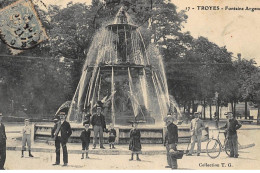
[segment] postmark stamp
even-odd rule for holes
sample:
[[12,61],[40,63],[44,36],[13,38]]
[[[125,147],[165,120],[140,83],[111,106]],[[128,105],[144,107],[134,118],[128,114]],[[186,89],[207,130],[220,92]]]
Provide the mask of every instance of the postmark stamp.
[[3,41],[5,43],[10,47],[14,49],[24,50],[29,49],[37,45],[48,38],[45,30],[42,26],[41,22],[34,8],[33,3],[29,0],[20,0],[0,10],[0,37]]

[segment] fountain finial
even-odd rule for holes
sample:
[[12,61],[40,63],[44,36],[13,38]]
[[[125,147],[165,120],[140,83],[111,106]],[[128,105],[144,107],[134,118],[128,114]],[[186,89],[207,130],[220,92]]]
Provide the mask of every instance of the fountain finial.
[[122,6],[118,12],[118,14],[116,16],[116,23],[114,24],[128,24],[128,22],[125,10],[124,11],[124,6]]

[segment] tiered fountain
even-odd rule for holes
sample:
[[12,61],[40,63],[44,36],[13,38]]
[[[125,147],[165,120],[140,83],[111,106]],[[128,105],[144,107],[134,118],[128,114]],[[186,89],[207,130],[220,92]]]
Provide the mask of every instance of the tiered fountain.
[[[162,57],[155,45],[145,46],[143,39],[138,27],[132,22],[131,18],[122,6],[118,12],[114,21],[101,28],[95,35],[93,41],[86,58],[81,77],[74,95],[68,115],[68,120],[73,124],[73,140],[78,138],[83,119],[83,110],[89,110],[91,114],[95,112],[95,106],[98,100],[102,100],[104,104],[104,113],[107,124],[113,123],[118,131],[117,142],[122,143],[126,143],[129,138],[129,132],[131,127],[128,121],[141,120],[146,123],[141,125],[143,143],[162,143],[163,139],[163,119],[169,111],[173,112],[177,110],[180,116],[179,109],[169,97],[168,89]],[[42,136],[41,130],[38,130],[38,137]]]
[[162,122],[162,117],[166,115],[170,107],[170,102],[164,69],[161,57],[148,57],[152,53],[147,50],[137,26],[132,23],[128,14],[124,11],[124,7],[121,7],[113,23],[106,26],[95,35],[92,45],[90,49],[83,69],[81,78],[75,93],[69,113],[68,117],[70,121],[77,122],[82,122],[82,110],[87,109],[93,112],[97,101],[102,99],[105,104],[104,113],[108,122],[120,125],[126,125],[128,121],[136,119],[145,121],[146,123],[151,124]]

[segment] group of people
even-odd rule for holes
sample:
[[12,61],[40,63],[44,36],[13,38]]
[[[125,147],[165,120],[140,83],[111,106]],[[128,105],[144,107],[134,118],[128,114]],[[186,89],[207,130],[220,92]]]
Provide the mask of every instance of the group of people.
[[[112,124],[111,123],[109,131],[106,127],[106,124],[104,115],[102,113],[102,107],[98,105],[96,108],[96,113],[91,116],[88,114],[83,123],[84,129],[81,133],[80,137],[82,145],[82,154],[81,159],[84,159],[84,155],[87,160],[89,158],[88,153],[90,141],[91,132],[89,128],[91,124],[92,125],[94,133],[93,145],[93,149],[97,149],[96,148],[98,141],[98,135],[99,137],[99,141],[100,147],[101,149],[105,149],[103,139],[103,132],[108,132],[109,134],[109,141],[110,149],[113,149],[116,136],[116,132]],[[55,119],[55,124],[53,129],[52,130],[52,135],[50,135],[54,138],[55,142],[56,154],[56,162],[52,165],[59,165],[60,163],[60,150],[62,146],[63,154],[63,166],[67,166],[68,162],[68,154],[66,145],[70,136],[71,136],[72,132],[70,124],[66,120],[66,113],[64,112],[60,112],[59,115],[59,119]]]
[[[96,109],[96,113],[91,116],[88,114],[83,123],[84,129],[81,133],[80,137],[82,145],[82,154],[81,159],[84,159],[84,155],[87,160],[89,158],[88,153],[90,141],[91,132],[89,128],[91,124],[92,125],[94,133],[93,145],[92,149],[96,149],[98,141],[98,135],[99,137],[99,143],[101,149],[105,149],[103,139],[103,132],[109,133],[109,137],[108,140],[110,149],[115,149],[116,130],[114,128],[113,124],[110,124],[110,128],[108,130],[106,127],[105,117],[102,113],[102,106],[97,105]],[[57,119],[55,120],[55,124],[52,130],[52,137],[55,141],[56,153],[56,161],[53,165],[60,165],[60,150],[62,145],[63,155],[63,166],[67,166],[68,162],[68,154],[66,144],[68,140],[72,133],[72,131],[69,122],[66,121],[66,116],[65,112],[59,112],[59,120]],[[130,132],[130,141],[129,148],[132,152],[130,160],[133,160],[134,154],[136,154],[136,160],[141,161],[139,155],[141,152],[141,144],[140,140],[141,136],[140,130],[137,129],[138,122],[134,120],[133,124],[133,128]]]
[[[87,118],[83,123],[84,129],[81,133],[80,137],[82,144],[82,155],[80,159],[89,158],[88,153],[90,141],[91,132],[89,128],[91,124],[94,132],[93,149],[97,149],[96,148],[98,141],[98,135],[99,139],[100,148],[104,150],[103,136],[103,132],[108,132],[109,136],[108,140],[110,149],[116,148],[114,145],[116,137],[116,131],[111,123],[109,130],[106,127],[105,117],[102,113],[102,106],[97,106],[96,112],[91,118]],[[72,133],[70,123],[66,121],[66,112],[59,112],[59,119],[55,119],[55,124],[52,130],[51,136],[55,139],[56,157],[56,161],[53,165],[60,165],[60,151],[62,147],[63,153],[63,166],[68,166],[68,161],[67,142]],[[164,145],[166,146],[168,167],[174,169],[178,169],[177,159],[173,153],[179,151],[177,150],[178,138],[178,128],[176,124],[174,124],[174,118],[172,115],[168,115],[164,118],[167,128],[164,141]],[[225,129],[226,133],[225,134],[228,140],[230,149],[230,157],[238,158],[238,152],[237,131],[242,125],[236,120],[231,112],[226,113],[228,119],[225,125],[219,129]],[[191,142],[191,146],[186,156],[191,156],[193,153],[195,144],[197,141],[197,156],[199,156],[201,151],[201,144],[202,132],[205,128],[204,122],[200,118],[200,112],[195,112],[192,120],[190,124]],[[130,161],[134,160],[134,155],[136,155],[136,160],[141,161],[140,156],[142,147],[141,144],[141,133],[138,128],[138,121],[132,121],[132,128],[130,132],[130,136],[129,149],[132,151]],[[34,157],[31,153],[31,147],[32,129],[29,123],[29,119],[25,119],[25,124],[22,130],[22,153],[21,157],[24,158],[24,151],[26,151],[26,144],[28,148],[29,157]],[[6,158],[6,139],[5,127],[2,121],[2,115],[0,112],[0,169],[4,169],[5,160]]]
[[[167,128],[167,130],[165,136],[164,144],[166,147],[167,154],[167,158],[168,166],[166,166],[166,168],[177,169],[178,167],[176,155],[173,154],[179,150],[177,150],[178,136],[178,128],[176,124],[174,124],[174,118],[172,115],[168,115],[164,120],[166,124]],[[197,156],[199,156],[201,151],[201,144],[202,130],[205,129],[205,126],[203,122],[199,117],[200,113],[199,112],[195,112],[194,114],[194,118],[192,120],[190,124],[191,142],[191,146],[189,152],[188,150],[187,156],[191,156],[193,153],[195,144],[197,141]],[[170,151],[172,150],[173,152]]]
[[[173,152],[169,152],[172,150],[177,152],[178,134],[178,129],[177,125],[173,124],[174,120],[173,116],[169,115],[164,119],[166,123],[167,129],[165,137],[165,141],[164,145],[166,146],[167,154],[167,160],[168,164],[167,168],[177,169],[177,160]],[[219,128],[221,129],[225,129],[225,138],[227,139],[229,148],[230,148],[230,157],[238,158],[239,154],[238,153],[238,140],[237,131],[242,125],[234,117],[232,112],[228,112],[224,114],[227,116],[227,120],[224,126]],[[200,156],[201,150],[201,146],[202,132],[205,128],[204,122],[200,118],[201,113],[197,112],[194,113],[194,117],[192,120],[190,124],[191,145],[186,155],[188,156],[192,156],[193,155],[195,143],[197,142],[197,156]]]

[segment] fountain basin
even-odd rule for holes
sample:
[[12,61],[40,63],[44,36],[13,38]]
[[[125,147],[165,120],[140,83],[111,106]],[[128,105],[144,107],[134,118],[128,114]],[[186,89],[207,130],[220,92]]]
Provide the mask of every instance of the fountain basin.
[[[165,137],[166,127],[162,127],[154,125],[143,125],[143,126],[139,128],[141,132],[141,143],[146,144],[163,144],[164,139]],[[52,139],[51,138],[51,129],[53,128],[53,124],[48,124],[44,123],[46,124],[35,124],[35,127],[34,125],[35,130],[34,139],[37,141],[47,142]],[[129,144],[131,126],[121,126],[115,125],[115,129],[117,133],[116,142],[118,144]],[[178,138],[179,143],[185,143],[190,142],[190,130],[188,125],[178,125],[179,136],[179,140]],[[72,133],[71,137],[69,138],[69,142],[74,143],[80,143],[80,137],[79,139],[80,134],[83,129],[82,125],[81,124],[71,123]],[[108,143],[108,133],[104,133],[104,143]],[[93,130],[91,127],[91,142],[93,141],[93,137],[94,135]]]

